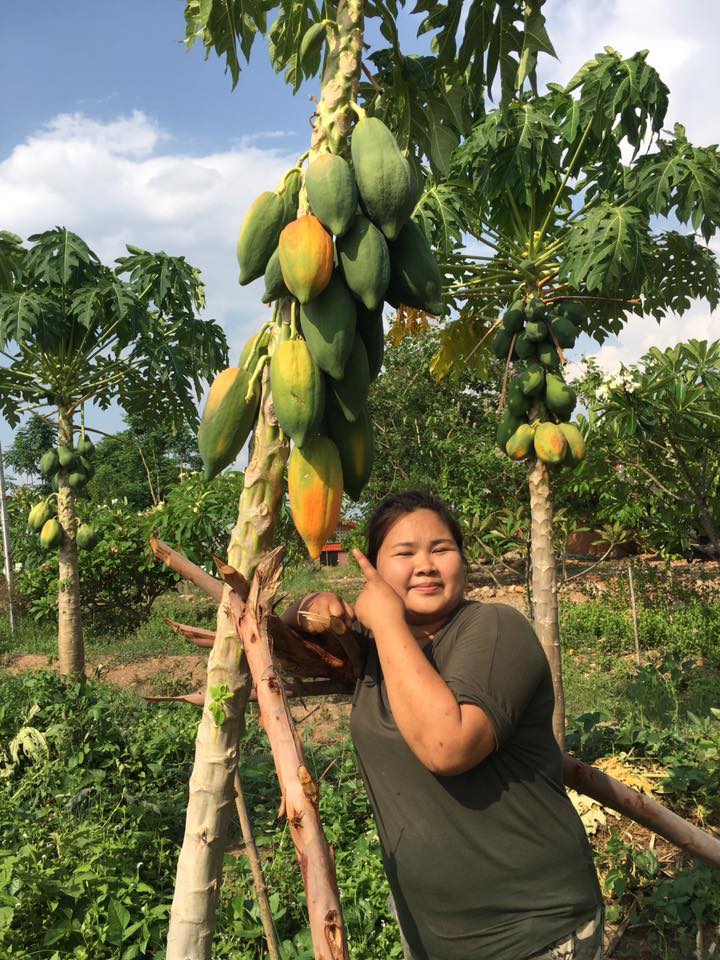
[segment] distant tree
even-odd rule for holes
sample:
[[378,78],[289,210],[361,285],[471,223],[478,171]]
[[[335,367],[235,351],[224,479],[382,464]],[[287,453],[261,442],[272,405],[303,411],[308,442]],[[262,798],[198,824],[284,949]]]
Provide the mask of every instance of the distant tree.
[[40,481],[42,486],[46,486],[40,473],[38,464],[41,457],[47,450],[55,445],[57,436],[57,425],[45,417],[34,413],[23,427],[17,430],[14,436],[13,444],[7,450],[4,457],[6,465],[12,469],[15,473],[32,481]]

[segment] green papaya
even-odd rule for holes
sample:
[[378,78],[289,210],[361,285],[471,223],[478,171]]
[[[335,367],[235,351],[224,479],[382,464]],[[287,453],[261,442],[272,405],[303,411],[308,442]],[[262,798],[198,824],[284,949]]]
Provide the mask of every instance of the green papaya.
[[278,193],[264,191],[253,203],[246,214],[242,224],[237,243],[237,256],[240,267],[239,283],[244,286],[263,275],[270,257],[277,246],[280,234],[285,222],[285,208],[283,199]]
[[204,466],[205,479],[210,480],[235,460],[247,440],[256,418],[260,392],[259,385],[256,381],[248,399],[250,373],[237,367],[230,367],[220,372],[212,383],[198,431],[198,447]]
[[267,329],[262,329],[249,338],[242,350],[239,357],[237,367],[245,370],[251,375],[255,369],[260,357],[267,354],[267,345],[269,338],[269,333]]
[[94,526],[87,523],[83,523],[78,527],[76,535],[76,542],[79,549],[84,550],[92,549],[96,544],[98,539],[98,535]]
[[567,465],[572,467],[578,465],[585,457],[586,450],[583,436],[576,424],[561,422],[558,427],[565,437],[567,444],[567,453],[565,459]]
[[513,337],[513,334],[508,331],[501,325],[497,330],[491,341],[490,347],[493,354],[496,358],[503,360],[507,359]]
[[534,434],[534,449],[540,460],[549,464],[558,464],[564,460],[567,452],[567,442],[563,433],[556,424],[549,422],[543,422],[538,425]]
[[558,313],[550,316],[549,322],[550,328],[561,348],[572,349],[574,345],[579,332],[574,323],[564,314]]
[[280,427],[298,446],[303,446],[307,439],[317,434],[325,409],[325,386],[322,374],[304,340],[287,340],[277,345],[270,363],[270,385],[275,411]]
[[390,281],[385,298],[396,308],[401,304],[424,311],[433,315],[439,315],[443,309],[442,290],[442,280],[438,266],[429,244],[420,226],[413,220],[408,220],[401,230],[395,242],[389,244],[390,258]]
[[570,300],[561,301],[556,305],[555,309],[557,313],[566,317],[577,327],[582,328],[587,319],[587,313],[585,309],[580,303]]
[[311,354],[318,367],[336,380],[342,379],[345,366],[352,351],[356,330],[357,307],[339,271],[335,271],[327,287],[316,297],[300,308],[301,328]]
[[517,379],[513,379],[509,385],[507,397],[507,408],[514,415],[521,418],[528,410],[532,400],[524,394],[520,384]]
[[285,226],[297,217],[299,196],[303,183],[303,175],[301,170],[297,167],[292,167],[285,175],[282,186],[278,192],[283,202],[283,221],[282,226]]
[[92,456],[95,451],[95,447],[91,440],[84,433],[79,439],[76,449],[76,452],[83,457],[87,458]]
[[395,240],[410,217],[415,205],[417,188],[410,164],[403,155],[392,132],[379,118],[365,117],[356,124],[351,137],[351,155],[358,189],[369,218],[378,226],[388,240]]
[[59,521],[55,518],[51,518],[46,521],[40,532],[40,543],[43,548],[47,550],[53,550],[58,548],[62,545],[64,538],[64,531]]
[[325,227],[338,237],[342,237],[352,226],[358,206],[358,193],[352,170],[346,160],[336,154],[324,153],[310,163],[305,176],[305,184],[309,203],[313,213]]
[[382,304],[390,279],[390,259],[387,242],[381,231],[368,218],[358,215],[353,221],[348,231],[336,240],[336,248],[339,262],[348,287],[369,311]]
[[41,457],[39,461],[39,468],[42,475],[50,478],[56,474],[60,467],[59,459],[56,450],[52,449],[45,452]]
[[327,404],[327,425],[330,438],[334,441],[339,451],[342,468],[344,489],[353,501],[358,501],[372,471],[374,455],[374,439],[372,422],[367,407],[363,407],[354,421],[348,421],[334,401]]
[[84,456],[81,455],[77,457],[78,463],[78,469],[85,475],[88,480],[94,476],[95,468],[91,461],[90,461]]
[[50,505],[47,500],[43,500],[30,509],[26,523],[29,529],[35,532],[39,532],[47,521],[52,517],[52,511]]
[[373,311],[368,311],[360,304],[357,313],[357,330],[365,345],[368,358],[370,382],[374,382],[381,370],[384,356],[385,343],[382,305]]
[[75,465],[76,461],[74,452],[66,446],[61,445],[56,449],[60,467],[64,470],[72,470]]
[[525,313],[528,320],[537,321],[543,321],[547,315],[546,306],[542,299],[532,297],[526,305],[525,309]]
[[551,340],[545,340],[538,344],[538,359],[541,365],[548,370],[558,370],[560,366],[559,356],[555,347]]
[[534,396],[543,388],[545,381],[545,370],[539,363],[529,363],[520,373],[517,378],[523,393],[527,396]]
[[526,325],[525,332],[529,340],[538,343],[546,339],[548,335],[547,325],[541,320],[529,320]]
[[528,360],[535,357],[537,352],[537,346],[535,342],[530,340],[525,333],[521,333],[516,337],[514,349],[514,353],[517,359],[522,360]]
[[265,289],[261,299],[263,303],[268,304],[282,298],[286,298],[291,295],[286,286],[283,277],[280,265],[279,248],[276,248],[268,261],[264,274],[264,279]]
[[505,330],[511,333],[520,333],[523,329],[526,318],[523,300],[518,300],[507,310],[503,317],[502,323]]
[[547,408],[561,420],[569,420],[576,404],[576,395],[574,390],[564,382],[560,376],[548,372],[546,379],[545,401]]
[[528,457],[532,449],[534,431],[530,425],[525,423],[520,425],[507,442],[505,449],[508,456],[512,459],[517,461],[522,460]]
[[329,378],[328,384],[335,400],[342,413],[348,421],[355,422],[359,416],[368,398],[370,382],[368,356],[362,338],[357,334],[353,341],[351,353],[346,363],[342,379]]
[[507,407],[499,419],[496,438],[498,447],[504,452],[509,439],[526,420],[522,417],[514,416]]
[[87,482],[87,477],[85,473],[79,470],[75,470],[68,474],[67,483],[71,490],[77,491],[83,488]]

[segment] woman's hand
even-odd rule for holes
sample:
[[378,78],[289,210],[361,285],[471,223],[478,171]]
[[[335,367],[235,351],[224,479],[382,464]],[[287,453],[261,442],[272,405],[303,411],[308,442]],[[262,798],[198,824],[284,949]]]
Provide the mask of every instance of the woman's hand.
[[378,627],[386,627],[398,623],[405,624],[405,609],[402,599],[396,592],[379,574],[375,568],[359,549],[353,549],[353,554],[366,580],[364,587],[354,606],[356,618],[365,626],[375,634]]
[[[346,629],[350,629],[355,618],[355,614],[352,607],[337,594],[329,592],[318,592],[304,597],[297,612],[297,619],[299,627],[306,633],[322,633],[332,629],[332,618],[341,621]],[[311,616],[305,616],[306,612]]]

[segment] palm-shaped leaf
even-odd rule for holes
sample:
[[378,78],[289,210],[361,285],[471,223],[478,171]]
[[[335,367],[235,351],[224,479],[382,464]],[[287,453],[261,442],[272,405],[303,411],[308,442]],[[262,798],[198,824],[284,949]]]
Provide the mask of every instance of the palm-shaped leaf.
[[24,267],[25,272],[36,281],[49,287],[64,287],[92,281],[101,277],[104,269],[96,255],[80,237],[64,227],[57,227],[52,230],[30,236],[29,241],[34,245],[27,255]]
[[562,263],[561,276],[576,288],[600,295],[608,289],[632,297],[640,288],[644,275],[644,260],[650,254],[649,221],[648,213],[632,205],[603,202],[588,211],[584,217],[573,224],[568,231],[560,259]]

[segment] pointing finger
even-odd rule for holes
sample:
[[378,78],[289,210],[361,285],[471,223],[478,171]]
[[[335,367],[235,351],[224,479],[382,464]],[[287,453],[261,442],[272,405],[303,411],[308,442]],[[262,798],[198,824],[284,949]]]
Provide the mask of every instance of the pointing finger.
[[360,550],[355,547],[352,552],[355,559],[359,566],[362,573],[368,581],[378,578],[378,574],[375,568]]

